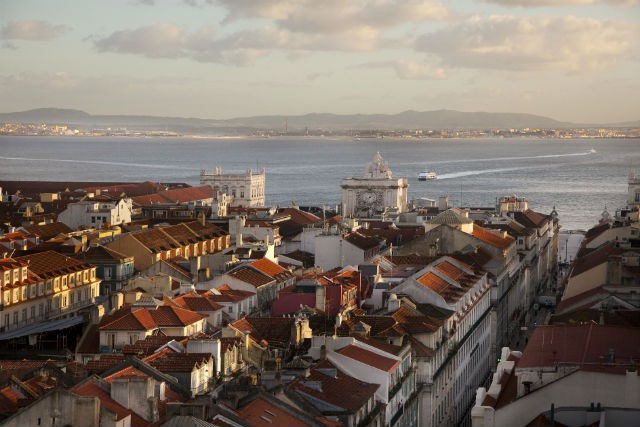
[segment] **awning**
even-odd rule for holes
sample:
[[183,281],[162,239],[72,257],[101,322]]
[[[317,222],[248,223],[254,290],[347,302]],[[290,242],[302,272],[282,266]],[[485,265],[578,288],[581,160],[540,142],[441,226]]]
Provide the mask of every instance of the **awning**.
[[0,334],[0,341],[30,335],[51,331],[63,329],[80,324],[84,322],[84,316],[74,316],[67,318],[34,324]]

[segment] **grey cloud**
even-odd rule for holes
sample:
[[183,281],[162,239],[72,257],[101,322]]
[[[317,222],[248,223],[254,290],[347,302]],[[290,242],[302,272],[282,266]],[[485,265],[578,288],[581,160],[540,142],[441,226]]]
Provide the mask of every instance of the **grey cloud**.
[[640,0],[483,0],[486,2],[500,4],[504,6],[536,7],[560,7],[573,6],[597,4],[605,4],[615,6],[628,6],[628,7],[640,4]]
[[274,20],[279,27],[302,33],[342,33],[365,27],[375,31],[379,31],[412,22],[419,22],[444,19],[449,16],[450,12],[440,0],[373,0],[358,2],[354,2],[339,0],[324,0],[320,3],[314,0],[291,1],[287,0],[266,0],[262,1],[242,0],[217,0],[227,8],[228,12],[227,20],[234,20],[244,18],[264,18]]
[[186,35],[184,29],[178,25],[170,24],[155,24],[149,26],[131,30],[125,30],[114,32],[109,37],[95,39],[94,44],[99,51],[104,52],[111,52],[141,54],[153,58],[173,58],[180,57],[185,55]]
[[416,50],[438,55],[444,64],[461,67],[515,70],[560,70],[569,73],[582,73],[606,67],[619,60],[627,59],[631,51],[631,44],[637,39],[638,27],[624,22],[615,22],[570,16],[562,17],[537,17],[519,18],[508,16],[480,17],[476,16],[456,25],[446,27],[418,38],[414,46]]
[[382,61],[359,64],[356,68],[363,68],[367,69],[376,68],[389,69],[394,70],[398,78],[405,80],[437,80],[444,79],[447,77],[444,69],[425,62],[419,62],[412,60],[406,60],[402,59],[395,61]]
[[68,31],[70,28],[64,25],[55,25],[44,21],[36,20],[24,20],[20,21],[10,21],[0,28],[0,38],[7,40],[24,40],[41,41],[50,40]]

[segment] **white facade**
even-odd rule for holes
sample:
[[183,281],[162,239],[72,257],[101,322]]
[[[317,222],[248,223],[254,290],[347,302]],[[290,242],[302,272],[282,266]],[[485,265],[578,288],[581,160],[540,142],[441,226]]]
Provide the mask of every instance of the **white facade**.
[[200,181],[201,185],[208,185],[212,187],[216,193],[221,192],[230,195],[231,199],[230,207],[252,207],[265,205],[265,181],[266,173],[264,168],[257,172],[253,172],[250,168],[243,174],[223,174],[221,167],[216,167],[214,171],[209,173],[205,170],[201,170],[200,175]]
[[343,195],[342,212],[344,217],[353,217],[366,218],[379,217],[389,214],[398,214],[407,211],[407,202],[408,182],[407,178],[393,178],[392,172],[378,151],[374,157],[372,162],[367,165],[364,176],[357,178],[345,178],[342,182]]
[[[486,395],[493,396],[495,388],[500,389],[499,381],[504,371],[511,371],[514,361],[501,362],[490,389],[478,388],[476,403],[472,410],[472,427],[514,427],[525,426],[538,415],[549,411],[552,402],[557,411],[554,415],[555,420],[569,426],[591,425],[602,417],[606,417],[607,425],[636,425],[640,408],[640,378],[635,371],[629,371],[625,374],[613,374],[580,370],[550,383],[542,389],[517,398],[509,404],[498,409],[491,406],[482,406]],[[594,403],[599,403],[604,410],[599,412],[584,410]],[[564,408],[573,409],[569,412]],[[622,413],[616,414],[616,409]]]
[[[336,267],[343,267],[349,265],[359,265],[368,262],[370,258],[366,251],[345,240],[341,233],[333,233],[332,232],[319,234],[315,238],[315,265],[325,271],[331,270]],[[377,255],[377,250],[372,254]]]
[[92,228],[102,228],[107,224],[111,226],[131,222],[132,210],[132,201],[129,197],[117,200],[105,200],[89,199],[74,203],[70,203],[65,210],[58,215],[58,221],[62,222],[73,229],[77,229],[81,227]]
[[[451,311],[452,315],[446,319],[441,329],[431,334],[413,336],[427,347],[434,349],[434,354],[430,359],[417,361],[418,382],[424,386],[421,390],[419,401],[421,426],[457,425],[462,422],[474,401],[475,387],[483,382],[490,372],[491,329],[490,324],[490,286],[486,274],[476,277],[474,272],[450,257],[443,257],[415,274],[403,283],[393,288],[393,292],[410,295],[415,302],[435,305]],[[432,273],[456,287],[461,286],[436,268],[442,262],[452,264],[465,273],[468,278],[475,277],[475,283],[458,300],[448,302],[437,292],[417,282],[417,279],[428,273]],[[395,299],[390,298],[390,308]]]

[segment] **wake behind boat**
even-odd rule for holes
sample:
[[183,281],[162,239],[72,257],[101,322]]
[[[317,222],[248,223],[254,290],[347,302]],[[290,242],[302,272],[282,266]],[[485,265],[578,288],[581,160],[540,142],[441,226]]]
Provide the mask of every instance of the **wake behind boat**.
[[419,173],[418,178],[419,181],[433,180],[437,179],[437,175],[435,171],[429,170]]

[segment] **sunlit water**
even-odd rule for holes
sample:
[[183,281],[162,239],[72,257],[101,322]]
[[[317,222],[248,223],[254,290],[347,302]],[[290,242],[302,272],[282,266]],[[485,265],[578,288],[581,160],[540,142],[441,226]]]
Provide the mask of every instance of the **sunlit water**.
[[[292,203],[335,206],[341,201],[340,181],[343,177],[362,176],[366,165],[379,150],[396,176],[409,178],[409,196],[435,199],[446,194],[453,206],[493,206],[497,197],[513,194],[526,197],[532,209],[548,214],[555,205],[564,229],[587,229],[596,222],[605,206],[612,212],[626,203],[628,170],[640,166],[640,141],[631,139],[583,139],[569,140],[535,139],[432,140],[384,139],[363,140],[316,138],[248,138],[240,139],[33,137],[0,137],[0,180],[103,181],[149,181],[199,183],[199,170],[221,166],[225,172],[242,172],[248,168],[265,167],[267,172],[267,204],[284,206]],[[417,175],[427,169],[437,171],[438,180],[418,182]]]

